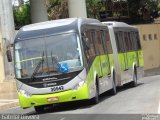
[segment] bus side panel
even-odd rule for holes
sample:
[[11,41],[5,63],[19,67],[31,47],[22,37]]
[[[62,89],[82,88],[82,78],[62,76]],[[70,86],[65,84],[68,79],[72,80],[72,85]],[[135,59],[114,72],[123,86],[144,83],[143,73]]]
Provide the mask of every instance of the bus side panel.
[[114,55],[112,54],[108,54],[109,59],[110,69],[110,71],[112,67],[116,67],[115,66],[114,63],[115,65],[114,60]]
[[96,78],[95,74],[99,76],[98,77],[102,76],[101,68],[100,61],[100,57],[98,56],[97,55],[91,64],[87,74],[87,83],[90,96],[90,98],[93,98],[95,95],[95,87],[94,89],[95,85],[95,78],[96,80],[95,76]]
[[127,53],[128,67],[130,69],[132,69],[134,63],[137,63],[136,56],[136,51],[132,51],[134,52],[129,52]]
[[124,54],[122,53],[118,53],[118,60],[120,67],[121,72],[125,70],[126,66],[125,65],[125,61]]
[[110,68],[109,64],[110,64],[108,60],[107,59],[108,56],[106,55],[102,55],[100,56],[101,62],[102,72],[103,74],[103,78],[105,78],[109,75],[107,74],[110,74],[110,69],[108,68]]
[[143,55],[143,51],[141,50],[139,50],[138,53],[139,61],[140,67],[144,67]]
[[139,80],[141,78],[144,77],[144,68],[143,70],[144,65],[143,56],[143,51],[141,50],[139,50],[138,53],[139,67],[137,69],[137,76]]
[[[112,88],[112,80],[108,76],[110,73],[110,69],[109,69],[110,67],[107,59],[105,58],[109,56],[103,55],[100,56],[97,56],[94,60],[88,72],[87,77],[87,83],[90,96],[90,98],[96,97],[95,96],[95,85],[96,75],[97,75],[99,82],[98,80],[99,84],[99,89],[100,94]],[[114,65],[113,60],[113,54],[111,54],[110,57],[110,61],[112,65]]]

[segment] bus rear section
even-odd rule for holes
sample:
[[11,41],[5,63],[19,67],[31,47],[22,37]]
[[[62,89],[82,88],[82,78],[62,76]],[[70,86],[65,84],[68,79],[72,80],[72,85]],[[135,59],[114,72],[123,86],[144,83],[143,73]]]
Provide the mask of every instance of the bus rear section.
[[134,27],[122,22],[104,22],[108,27],[110,31],[110,38],[112,42],[112,47],[114,47],[114,56],[116,63],[116,68],[118,68],[117,72],[119,76],[119,83],[118,85],[120,86],[126,83],[127,83],[131,82],[135,87],[137,84],[137,78],[138,80],[141,76],[142,78],[144,73],[143,68],[144,65],[143,60],[143,54],[141,46],[140,41],[138,30],[136,27]]

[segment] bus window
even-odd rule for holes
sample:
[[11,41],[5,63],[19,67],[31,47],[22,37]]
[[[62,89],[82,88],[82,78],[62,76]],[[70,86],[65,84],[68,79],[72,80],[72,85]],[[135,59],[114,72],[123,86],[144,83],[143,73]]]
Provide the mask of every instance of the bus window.
[[134,49],[133,43],[132,39],[131,32],[128,32],[128,41],[129,47],[129,51],[133,51]]
[[136,41],[135,32],[133,30],[131,33],[131,38],[133,46],[133,49],[134,51],[137,50],[137,46]]
[[116,32],[115,32],[115,38],[117,46],[118,53],[121,52],[120,49],[120,45],[118,37],[118,33]]
[[91,37],[91,33],[92,32],[88,31],[86,33],[87,40],[88,39],[90,44],[90,48],[85,50],[86,57],[87,61],[88,62],[92,61],[92,60],[95,56],[96,55],[95,52],[94,45]]
[[98,43],[99,54],[101,55],[105,53],[104,50],[104,49],[101,38],[100,33],[100,31],[95,32],[97,33],[97,37]]
[[120,30],[119,32],[116,32],[115,35],[117,47],[119,53],[125,52],[124,51],[124,46],[123,42],[124,44],[123,39],[123,34]]
[[106,36],[105,31],[102,30],[101,33],[101,37],[103,44],[104,49],[106,54],[108,53],[107,48]]
[[131,40],[129,36],[129,35],[131,35],[126,32],[124,32],[124,40],[126,48],[126,52],[133,50],[132,49],[131,45],[132,47],[131,43]]
[[96,35],[95,31],[92,30],[91,33],[91,38],[95,52],[96,56],[97,55],[99,54],[98,50],[97,45],[98,44],[96,39]]
[[113,52],[110,38],[109,33],[110,32],[106,31],[106,38],[107,50],[108,54],[112,54]]
[[135,32],[136,40],[137,45],[137,49],[140,50],[141,48],[140,40],[138,32]]

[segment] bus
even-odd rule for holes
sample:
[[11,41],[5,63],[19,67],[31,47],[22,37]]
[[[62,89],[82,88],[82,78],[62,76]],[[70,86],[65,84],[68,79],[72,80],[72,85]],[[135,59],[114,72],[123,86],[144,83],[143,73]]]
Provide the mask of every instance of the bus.
[[[34,107],[36,112],[40,112],[44,111],[46,106],[55,104],[59,103],[83,100],[89,100],[96,105],[99,101],[99,95],[109,90],[114,94],[116,94],[116,87],[123,84],[120,73],[126,73],[126,76],[129,82],[131,81],[135,85],[137,78],[138,69],[137,68],[141,67],[142,63],[141,57],[142,53],[141,48],[139,45],[139,39],[138,32],[135,28],[131,28],[132,32],[129,34],[135,36],[132,40],[134,47],[134,51],[123,51],[122,53],[118,53],[118,50],[116,44],[116,40],[113,27],[106,25],[95,19],[87,18],[70,18],[64,19],[50,21],[28,25],[21,28],[18,32],[15,38],[13,47],[14,55],[14,62],[17,91],[20,105],[23,109],[27,108]],[[123,57],[131,54],[135,61],[128,61],[128,65],[132,65],[121,69],[121,65],[123,68],[125,64],[122,63],[124,58],[127,62],[128,57]],[[128,70],[132,72],[132,79],[128,79],[127,75]],[[10,58],[10,54],[8,54],[8,58]],[[115,31],[116,34],[119,31]],[[130,34],[133,32],[135,34]]]
[[144,74],[143,65],[144,67],[143,54],[142,49],[140,41],[139,33],[137,28],[133,26],[127,24],[123,22],[101,22],[104,24],[108,27],[109,31],[109,34],[112,44],[113,51],[115,63],[116,72],[118,75],[118,86],[120,86],[126,83],[131,82],[135,87],[137,84],[137,79],[142,78]]

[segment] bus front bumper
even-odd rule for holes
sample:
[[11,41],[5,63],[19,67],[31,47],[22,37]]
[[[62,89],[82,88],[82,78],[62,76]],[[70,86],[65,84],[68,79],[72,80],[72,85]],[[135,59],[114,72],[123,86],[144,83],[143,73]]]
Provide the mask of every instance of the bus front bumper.
[[46,94],[40,95],[33,95],[29,97],[27,97],[23,95],[21,94],[23,93],[18,92],[18,94],[20,105],[23,108],[28,108],[34,106],[48,105],[49,104],[60,103],[73,101],[82,100],[89,99],[88,88],[87,89],[87,85],[86,83],[77,90],[70,90],[57,93]]

